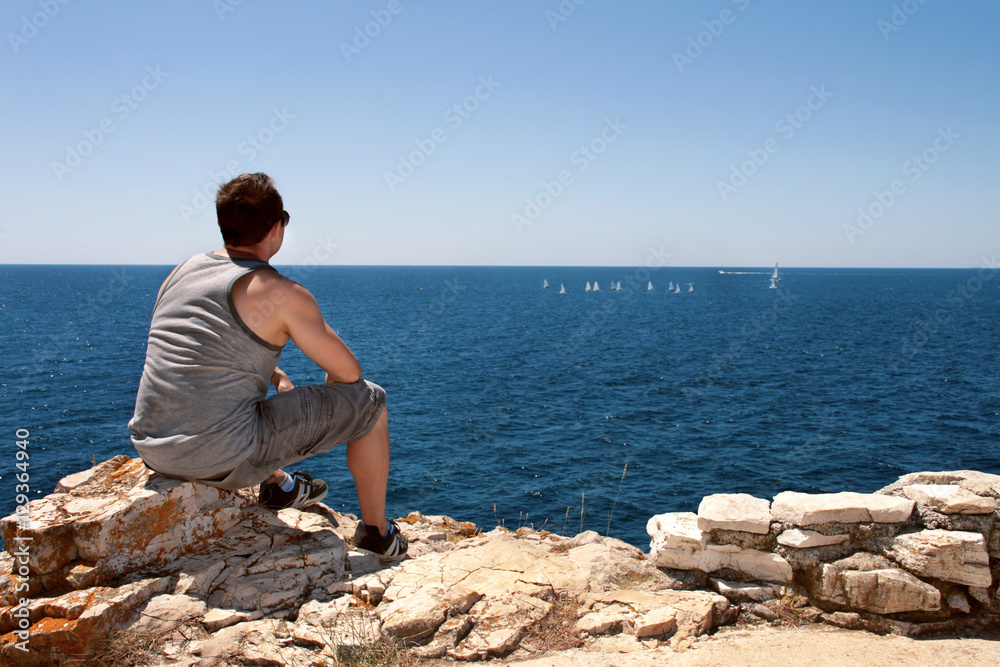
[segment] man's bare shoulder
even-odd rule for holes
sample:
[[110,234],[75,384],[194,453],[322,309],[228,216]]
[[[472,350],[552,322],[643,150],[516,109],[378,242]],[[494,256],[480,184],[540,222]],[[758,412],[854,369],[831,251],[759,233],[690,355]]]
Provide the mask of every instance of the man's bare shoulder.
[[276,303],[287,303],[294,307],[304,307],[315,306],[316,302],[315,298],[308,289],[299,283],[281,274],[273,268],[257,270],[250,275],[247,287],[247,294],[252,298],[266,298]]

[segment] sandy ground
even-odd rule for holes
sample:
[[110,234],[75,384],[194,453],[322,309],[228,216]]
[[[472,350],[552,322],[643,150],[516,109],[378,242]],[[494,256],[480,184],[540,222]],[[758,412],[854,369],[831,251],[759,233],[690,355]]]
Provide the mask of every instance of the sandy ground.
[[896,636],[879,636],[865,632],[845,630],[817,625],[795,628],[727,628],[697,642],[687,650],[676,652],[667,648],[630,653],[599,653],[575,649],[510,663],[519,667],[644,667],[658,665],[685,667],[770,667],[774,666],[835,667],[900,667],[913,665],[939,667],[1000,667],[1000,640],[955,638],[913,639]]

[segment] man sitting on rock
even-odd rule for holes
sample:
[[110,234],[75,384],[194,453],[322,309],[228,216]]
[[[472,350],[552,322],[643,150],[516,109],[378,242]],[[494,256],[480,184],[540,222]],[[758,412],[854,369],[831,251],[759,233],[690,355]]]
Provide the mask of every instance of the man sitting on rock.
[[[355,482],[362,517],[352,540],[354,546],[390,558],[403,557],[409,545],[396,524],[384,516],[390,457],[390,445],[384,389],[361,378],[362,370],[354,354],[326,322],[314,297],[305,287],[280,275],[268,262],[280,250],[289,216],[272,180],[264,173],[244,174],[221,186],[216,198],[217,216],[225,247],[215,252],[195,255],[174,269],[160,288],[152,317],[145,363],[130,429],[133,444],[148,467],[166,476],[233,490],[258,485],[259,504],[271,509],[302,508],[320,501],[327,495],[327,485],[298,470],[289,475],[281,469],[347,441],[347,462]],[[283,346],[290,340],[326,372],[325,384],[296,387],[277,365]],[[275,385],[277,394],[266,399],[269,384]]]

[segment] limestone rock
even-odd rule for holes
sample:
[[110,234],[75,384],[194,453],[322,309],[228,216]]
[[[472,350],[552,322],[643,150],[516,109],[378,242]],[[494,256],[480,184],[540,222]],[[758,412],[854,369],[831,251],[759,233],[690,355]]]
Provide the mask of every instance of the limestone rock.
[[241,623],[222,629],[203,643],[201,651],[201,665],[235,664],[240,665],[277,665],[315,664],[315,655],[312,650],[295,645],[292,630],[287,623],[272,618]]
[[651,554],[658,566],[678,569],[697,570],[709,573],[724,569],[732,570],[746,574],[755,579],[779,583],[790,583],[794,575],[791,566],[781,555],[749,549],[743,549],[734,545],[718,545],[710,544],[703,549],[696,550],[683,548],[673,549],[664,548],[654,549]]
[[649,637],[670,634],[679,641],[711,632],[717,627],[729,606],[729,602],[721,595],[703,591],[668,591],[650,592],[630,590],[620,590],[588,595],[584,601],[584,608],[618,616],[623,626],[631,626],[637,638]]
[[773,599],[780,595],[784,588],[776,585],[759,585],[748,583],[733,582],[711,577],[710,581],[714,589],[732,603],[751,602],[762,602]]
[[881,614],[889,614],[907,611],[937,611],[940,607],[940,592],[932,586],[921,581],[909,573],[896,569],[865,571],[846,571],[842,573],[844,590],[849,606],[854,608]]
[[15,514],[0,520],[0,532],[9,550],[15,543],[15,537],[31,538],[34,546],[29,557],[29,567],[33,576],[53,572],[78,559],[91,561],[105,574],[117,577],[137,568],[164,566],[184,553],[197,550],[209,540],[222,534],[239,521],[240,509],[247,501],[228,491],[168,479],[151,472],[140,459],[116,458],[92,469],[84,482],[70,482],[72,488],[64,493],[53,494],[31,502],[31,520],[26,527],[19,527]]
[[576,622],[575,626],[577,630],[592,636],[602,635],[616,632],[621,630],[623,608],[617,607],[596,611],[592,611],[585,614]]
[[898,523],[906,521],[912,514],[915,504],[912,500],[890,496],[849,492],[822,494],[809,494],[793,492],[782,492],[775,497],[771,507],[771,513],[774,520],[799,526],[807,526],[834,522],[841,523]]
[[919,575],[974,587],[988,587],[993,583],[989,565],[989,558],[983,536],[978,533],[934,529],[900,535],[895,538],[892,549],[893,557],[906,569]]
[[953,591],[946,596],[946,602],[949,608],[957,610],[962,613],[968,613],[971,611],[971,607],[965,595],[956,591]]
[[702,549],[707,545],[710,536],[708,531],[701,529],[698,524],[698,515],[688,512],[681,513],[669,513],[653,516],[647,523],[647,533],[652,537],[651,550],[664,549]]
[[840,544],[846,541],[851,537],[847,534],[826,535],[815,531],[794,528],[783,531],[778,537],[777,542],[782,545],[798,549],[819,547]]
[[661,607],[653,609],[637,618],[634,624],[634,636],[639,639],[664,635],[673,635],[677,628],[677,610],[669,607]]
[[1000,503],[994,498],[979,496],[958,485],[924,484],[912,484],[902,489],[904,495],[922,505],[926,505],[943,514],[989,514],[996,510]]
[[221,629],[243,622],[257,620],[263,615],[259,610],[251,612],[244,612],[232,609],[212,608],[205,613],[201,620],[201,624],[210,632],[215,632]]
[[442,585],[431,585],[417,591],[412,595],[396,600],[379,609],[383,631],[411,645],[431,637],[446,620],[448,604],[446,600],[447,591]]
[[703,531],[709,531],[717,529],[741,531],[759,534],[769,533],[771,519],[770,502],[764,499],[759,499],[747,494],[715,494],[704,497],[699,506],[697,516],[697,527]]
[[451,657],[460,660],[479,660],[507,655],[515,649],[530,625],[545,617],[552,609],[552,603],[521,593],[517,593],[501,598],[482,598],[470,611],[473,625],[467,636],[446,653]]
[[823,599],[856,610],[885,614],[913,611],[936,611],[940,609],[941,596],[938,589],[901,570],[890,567],[884,558],[858,554],[831,564],[824,564],[821,571],[821,587],[817,594]]
[[140,612],[138,619],[130,625],[128,629],[134,632],[159,636],[166,634],[179,626],[201,619],[205,614],[207,607],[204,601],[187,595],[173,595],[168,594],[157,596],[151,599]]
[[100,587],[83,592],[73,592],[64,597],[41,601],[45,615],[31,625],[31,637],[27,654],[15,647],[16,640],[10,633],[0,638],[0,664],[37,665],[59,664],[65,656],[77,656],[85,658],[93,655],[101,641],[110,634],[123,628],[132,621],[136,610],[151,597],[164,592],[170,582],[169,577],[143,580],[115,588]]
[[894,495],[901,492],[907,486],[924,484],[925,485],[956,485],[976,495],[1000,499],[1000,475],[984,473],[978,471],[961,470],[957,471],[925,472],[912,473],[902,476],[894,483],[879,490],[878,494]]

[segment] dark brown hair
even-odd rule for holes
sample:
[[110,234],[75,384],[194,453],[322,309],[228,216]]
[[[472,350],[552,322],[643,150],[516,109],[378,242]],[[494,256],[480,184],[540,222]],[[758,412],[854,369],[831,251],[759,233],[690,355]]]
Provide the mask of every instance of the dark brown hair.
[[283,201],[271,178],[263,173],[245,173],[222,185],[217,194],[216,204],[218,223],[224,240],[227,245],[242,246],[253,245],[261,241],[268,233],[274,224],[283,217]]

